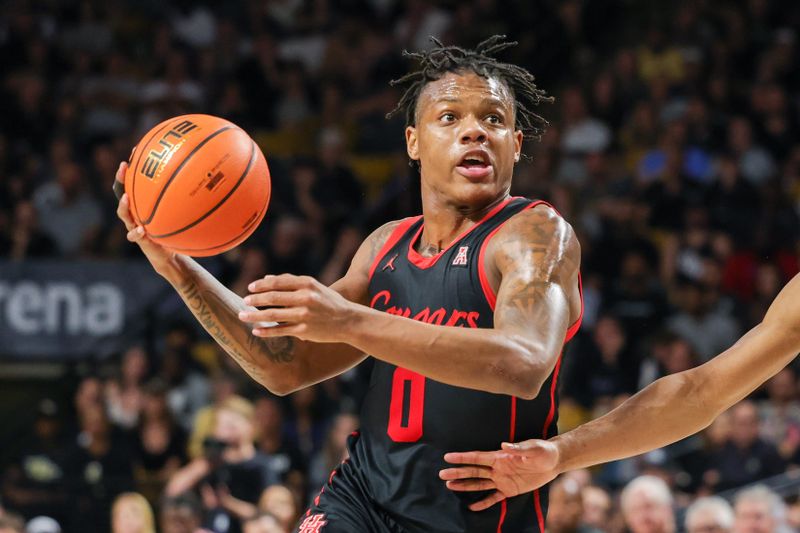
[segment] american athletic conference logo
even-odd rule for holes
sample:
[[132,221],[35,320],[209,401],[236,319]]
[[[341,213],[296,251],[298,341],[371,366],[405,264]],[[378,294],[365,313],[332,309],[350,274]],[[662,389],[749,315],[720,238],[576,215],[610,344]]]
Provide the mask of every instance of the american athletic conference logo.
[[454,259],[451,264],[454,266],[467,266],[468,262],[468,255],[467,257],[469,246],[460,246],[456,255]]
[[321,528],[327,524],[324,514],[320,513],[321,514],[314,514],[307,517],[299,526],[298,533],[321,533]]

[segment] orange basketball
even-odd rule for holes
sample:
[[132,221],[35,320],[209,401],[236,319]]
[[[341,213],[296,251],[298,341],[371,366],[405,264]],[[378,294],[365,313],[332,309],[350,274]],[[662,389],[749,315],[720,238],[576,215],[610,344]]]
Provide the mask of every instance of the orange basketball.
[[269,171],[264,155],[247,133],[233,123],[218,117],[196,114],[175,117],[160,123],[147,133],[132,152],[125,180],[125,188],[134,218],[145,230],[150,239],[177,252],[194,256],[208,256],[221,253],[237,246],[250,236],[264,217],[270,198],[271,187]]

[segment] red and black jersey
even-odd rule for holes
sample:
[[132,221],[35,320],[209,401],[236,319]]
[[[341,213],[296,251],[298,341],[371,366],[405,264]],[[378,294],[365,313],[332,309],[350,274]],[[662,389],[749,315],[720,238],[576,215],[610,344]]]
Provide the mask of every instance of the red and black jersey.
[[[502,442],[551,437],[556,434],[557,412],[556,384],[560,367],[560,358],[537,398],[528,401],[513,397],[443,384],[401,367],[376,360],[361,414],[361,431],[350,451],[352,463],[375,504],[409,532],[543,532],[547,500],[546,489],[513,498],[478,514],[466,507],[486,494],[451,492],[437,474],[445,465],[442,457],[448,451],[497,450]],[[482,268],[486,243],[509,218],[540,203],[521,198],[510,198],[498,206],[436,256],[424,258],[414,250],[423,229],[423,217],[408,218],[399,224],[375,260],[370,273],[369,294],[371,308],[441,326],[480,328],[492,328],[495,295]],[[577,332],[579,321],[569,329],[565,343]]]

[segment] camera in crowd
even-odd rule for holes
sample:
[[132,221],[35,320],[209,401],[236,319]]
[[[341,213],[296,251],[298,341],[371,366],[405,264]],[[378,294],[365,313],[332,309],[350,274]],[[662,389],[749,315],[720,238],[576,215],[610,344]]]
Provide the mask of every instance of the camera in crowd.
[[213,464],[218,464],[223,462],[222,458],[225,451],[230,445],[229,443],[225,441],[211,436],[209,436],[203,439],[202,446],[203,456],[210,462]]

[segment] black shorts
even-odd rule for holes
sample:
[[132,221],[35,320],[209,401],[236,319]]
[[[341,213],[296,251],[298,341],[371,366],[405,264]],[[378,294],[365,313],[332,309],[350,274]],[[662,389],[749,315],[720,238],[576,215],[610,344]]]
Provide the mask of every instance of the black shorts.
[[294,533],[404,533],[403,529],[389,516],[372,502],[364,485],[355,471],[355,467],[349,461],[345,461],[333,471],[328,481],[314,500],[311,506],[302,516]]

